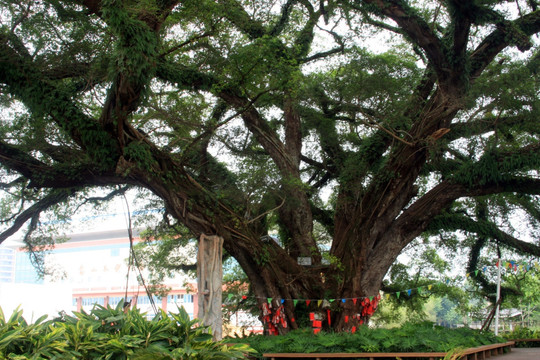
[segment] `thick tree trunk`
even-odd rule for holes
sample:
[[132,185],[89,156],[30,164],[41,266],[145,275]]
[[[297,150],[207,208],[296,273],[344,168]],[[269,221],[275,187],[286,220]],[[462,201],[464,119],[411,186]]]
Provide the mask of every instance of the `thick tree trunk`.
[[[426,226],[427,222],[407,219],[421,219],[422,207],[406,209],[407,205],[416,194],[415,181],[427,157],[427,147],[420,140],[417,145],[397,144],[385,167],[373,175],[383,179],[364,188],[362,179],[349,179],[347,183],[341,184],[335,211],[332,246],[329,253],[334,262],[328,265],[321,264],[321,255],[312,234],[313,218],[307,193],[301,187],[297,159],[293,155],[299,153],[299,144],[295,142],[298,130],[294,125],[298,121],[292,108],[287,108],[286,118],[292,123],[288,130],[286,147],[276,138],[263,136],[264,125],[254,109],[250,108],[243,114],[244,120],[270,151],[283,176],[282,189],[283,202],[277,209],[279,221],[290,236],[279,244],[267,237],[255,220],[241,218],[242,199],[230,199],[228,204],[217,201],[175,163],[165,159],[156,163],[155,174],[176,169],[177,173],[170,182],[149,178],[147,173],[131,168],[131,175],[166,201],[168,211],[197,234],[218,234],[224,238],[224,249],[236,259],[247,274],[261,312],[261,318],[270,333],[283,333],[295,328],[312,313],[324,319],[324,326],[343,331],[350,331],[368,321],[377,305],[383,278],[403,248]],[[438,105],[430,104],[426,111],[436,112],[433,116],[444,123],[455,113],[456,107],[442,106],[450,100],[443,96],[434,96]],[[412,132],[418,139],[425,139],[437,126],[426,120]],[[299,256],[311,257],[313,263],[308,266],[298,265]],[[244,105],[244,99],[227,93],[226,99]],[[161,157],[156,149],[156,159]],[[176,187],[178,192],[171,191]]]
[[[383,278],[395,258],[391,251],[383,265],[375,266],[369,261],[370,252],[365,249],[344,251],[339,264],[303,266],[299,265],[294,257],[273,241],[260,243],[248,248],[238,246],[238,243],[225,243],[226,250],[237,259],[247,275],[261,311],[261,319],[269,334],[281,334],[298,327],[298,322],[305,324],[311,313],[322,322],[322,327],[342,331],[351,331],[368,322],[376,309],[380,298],[379,293]],[[370,242],[357,238],[366,233],[353,226],[349,226],[350,232],[345,229],[337,228],[335,233],[340,234],[346,239],[356,236],[356,240],[348,243],[366,244]]]

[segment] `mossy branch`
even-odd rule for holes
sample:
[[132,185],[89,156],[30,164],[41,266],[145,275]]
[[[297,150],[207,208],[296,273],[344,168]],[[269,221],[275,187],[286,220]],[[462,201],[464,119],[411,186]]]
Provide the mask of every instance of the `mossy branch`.
[[428,231],[437,232],[442,230],[447,231],[456,231],[460,230],[476,234],[490,239],[493,241],[497,240],[501,244],[506,246],[520,253],[529,255],[540,256],[540,247],[529,242],[518,239],[502,230],[495,223],[485,220],[475,220],[462,214],[452,213],[445,213],[433,218],[428,227]]

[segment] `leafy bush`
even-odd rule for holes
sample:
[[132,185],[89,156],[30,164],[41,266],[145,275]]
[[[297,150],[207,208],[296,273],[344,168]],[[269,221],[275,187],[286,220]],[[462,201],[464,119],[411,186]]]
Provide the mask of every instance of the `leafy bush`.
[[143,360],[147,359],[156,360],[200,360],[225,360],[242,358],[253,350],[243,344],[227,345],[223,342],[213,342],[209,328],[198,326],[198,320],[191,320],[184,308],[179,308],[177,313],[166,313],[162,311],[151,320],[147,320],[146,315],[136,309],[124,312],[122,301],[115,309],[96,305],[90,313],[82,312],[69,316],[65,316],[45,322],[46,316],[39,318],[34,324],[27,324],[22,315],[22,310],[17,309],[7,320],[0,308],[0,358],[14,360],[37,359],[77,359],[120,360],[124,359]]
[[493,334],[467,328],[448,329],[425,322],[416,324],[409,323],[399,328],[389,329],[378,328],[374,329],[365,326],[360,328],[354,333],[325,333],[313,334],[310,328],[292,331],[286,335],[269,337],[268,336],[254,335],[243,338],[228,339],[229,342],[247,343],[261,355],[265,353],[293,352],[312,353],[366,352],[447,352],[456,349],[475,347],[489,344],[505,342],[502,337],[498,337]]
[[[501,335],[505,338],[509,340],[526,339],[540,339],[540,331],[518,326],[514,328],[511,332],[506,332]],[[540,343],[538,342],[517,342],[515,347],[538,347]]]

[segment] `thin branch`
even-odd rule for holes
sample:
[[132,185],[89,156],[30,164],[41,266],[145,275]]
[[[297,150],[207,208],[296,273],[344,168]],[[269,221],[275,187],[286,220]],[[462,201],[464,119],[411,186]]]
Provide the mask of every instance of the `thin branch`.
[[400,35],[405,35],[402,30],[398,27],[392,26],[388,24],[378,20],[373,19],[365,10],[351,2],[351,3],[347,5],[358,11],[362,14],[365,21],[369,24],[379,28],[385,29]]
[[119,195],[124,195],[127,190],[131,188],[132,187],[128,185],[116,189],[110,192],[104,196],[98,197],[91,197],[84,199],[84,201],[79,204],[74,211],[74,213],[78,211],[81,207],[89,203],[95,203],[104,202],[110,200],[115,197]]
[[249,224],[256,221],[266,215],[282,207],[285,203],[285,198],[282,198],[282,200],[281,204],[274,208],[267,211],[248,221],[247,222],[246,224]]
[[320,29],[328,33],[333,36],[334,40],[340,45],[337,47],[323,52],[317,53],[306,58],[300,61],[303,63],[307,63],[318,59],[324,58],[337,53],[343,53],[345,50],[345,44],[343,40],[342,36],[333,31],[324,29]]
[[[251,108],[261,96],[271,91],[271,88],[258,94],[252,99],[250,100],[238,110],[234,113],[218,123],[208,129],[196,137],[187,147],[182,153],[189,155],[190,152],[188,150],[193,147],[201,140],[208,137],[213,133],[220,127],[224,126],[232,120],[239,116],[240,116]],[[224,112],[220,111],[214,115],[218,116]]]
[[385,132],[391,136],[393,138],[411,147],[412,147],[416,146],[414,144],[403,139],[396,134],[392,131],[386,128],[380,124],[379,123],[376,118],[372,116],[368,113],[359,109],[360,112],[370,120],[370,122],[362,122],[366,125],[377,128]]
[[180,49],[185,46],[189,45],[201,39],[211,36],[213,34],[210,32],[205,32],[205,33],[197,35],[191,38],[190,38],[183,42],[171,48],[165,52],[159,55],[159,58],[163,58],[168,55]]
[[29,0],[26,8],[18,19],[15,20],[12,25],[10,31],[13,32],[14,32],[17,27],[30,15],[31,7],[31,5],[35,2],[31,0]]
[[18,207],[19,208],[15,211],[13,211],[13,215],[10,216],[6,218],[0,220],[1,225],[2,224],[6,224],[11,222],[15,219],[17,218],[17,217],[23,210],[27,201],[25,197],[24,196],[17,200],[19,200],[20,201]]
[[300,60],[300,62],[304,64],[316,60],[323,58],[339,53],[343,53],[345,49],[344,46],[340,46],[324,52],[317,53],[308,57],[304,59]]

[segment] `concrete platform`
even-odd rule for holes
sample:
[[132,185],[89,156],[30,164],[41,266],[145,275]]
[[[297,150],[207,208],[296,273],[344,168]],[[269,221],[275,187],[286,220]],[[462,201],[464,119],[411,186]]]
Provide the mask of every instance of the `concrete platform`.
[[490,359],[497,360],[540,360],[540,348],[512,348],[511,352],[501,355],[494,356]]

